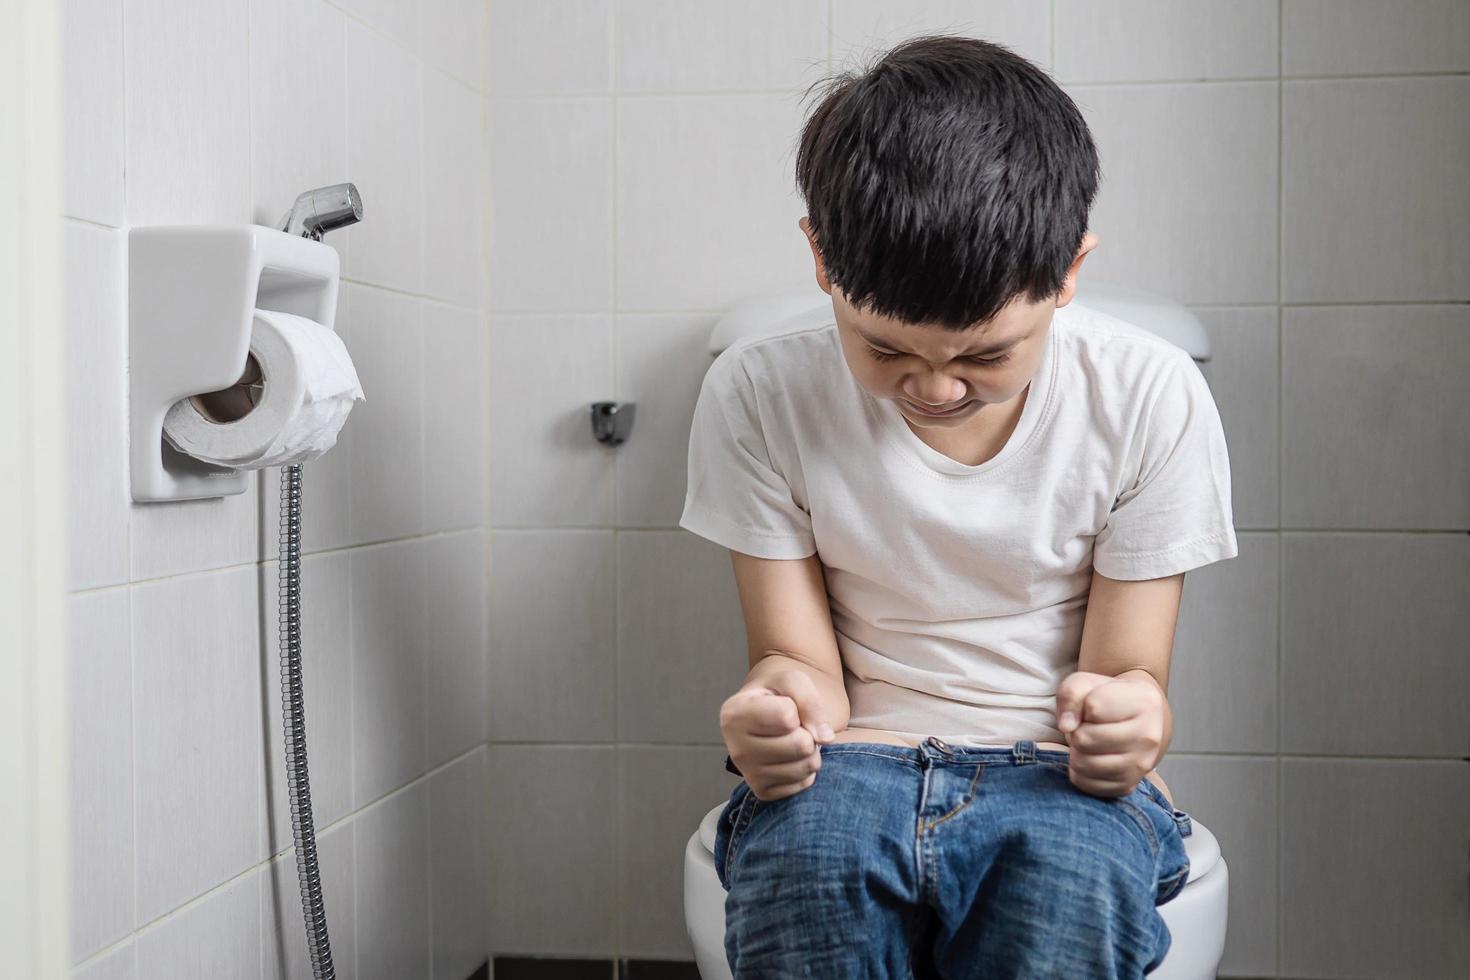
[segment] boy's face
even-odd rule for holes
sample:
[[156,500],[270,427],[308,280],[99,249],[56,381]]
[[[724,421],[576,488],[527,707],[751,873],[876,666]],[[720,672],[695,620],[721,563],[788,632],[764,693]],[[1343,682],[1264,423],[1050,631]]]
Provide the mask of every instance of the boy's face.
[[933,325],[909,323],[852,307],[839,288],[830,284],[806,217],[800,223],[813,250],[818,284],[832,297],[834,313],[845,358],[855,380],[872,396],[894,401],[912,425],[932,429],[960,429],[981,414],[985,405],[1008,403],[1026,389],[1039,365],[1054,311],[1071,301],[1082,259],[1097,244],[1097,235],[1087,233],[1061,290],[1054,298],[1031,304],[1018,297],[987,324],[958,333]]

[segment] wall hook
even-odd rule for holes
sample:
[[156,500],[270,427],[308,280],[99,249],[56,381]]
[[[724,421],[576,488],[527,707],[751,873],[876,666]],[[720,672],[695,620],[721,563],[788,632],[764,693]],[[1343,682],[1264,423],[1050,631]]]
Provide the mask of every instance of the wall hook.
[[591,422],[594,435],[599,442],[605,445],[616,446],[625,442],[630,435],[633,427],[636,404],[628,402],[601,401],[592,403],[590,407]]

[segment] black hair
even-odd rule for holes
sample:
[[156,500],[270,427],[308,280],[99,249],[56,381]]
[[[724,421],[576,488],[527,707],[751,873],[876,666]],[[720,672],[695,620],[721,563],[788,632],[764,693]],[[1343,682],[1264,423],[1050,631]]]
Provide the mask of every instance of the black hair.
[[1072,99],[1039,67],[1000,44],[967,37],[929,34],[898,44],[862,73],[843,72],[814,83],[827,91],[803,127],[796,162],[796,177],[829,280],[857,307],[907,322],[930,324],[959,332],[987,322],[1018,295],[1037,303],[1059,292],[1087,229],[1089,213],[1101,176],[1097,151],[1085,121]]

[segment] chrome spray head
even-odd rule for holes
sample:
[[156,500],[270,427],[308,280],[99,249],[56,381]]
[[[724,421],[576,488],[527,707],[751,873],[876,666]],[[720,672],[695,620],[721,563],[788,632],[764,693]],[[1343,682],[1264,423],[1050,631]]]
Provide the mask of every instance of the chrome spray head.
[[309,190],[299,195],[291,209],[281,220],[280,230],[292,235],[298,235],[320,241],[326,232],[353,224],[362,219],[363,211],[360,196],[355,186],[349,182]]

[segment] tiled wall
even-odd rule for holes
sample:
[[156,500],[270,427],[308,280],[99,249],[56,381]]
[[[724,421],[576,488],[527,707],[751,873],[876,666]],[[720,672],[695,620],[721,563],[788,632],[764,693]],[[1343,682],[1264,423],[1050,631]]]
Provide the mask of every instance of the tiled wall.
[[[1052,70],[1083,109],[1102,147],[1105,181],[1092,223],[1101,240],[1083,275],[1172,295],[1198,311],[1214,333],[1216,356],[1207,369],[1230,442],[1240,557],[1188,576],[1171,690],[1178,730],[1163,771],[1182,802],[1221,839],[1233,878],[1225,975],[1312,977],[1460,976],[1469,973],[1468,887],[1470,627],[1470,413],[1462,385],[1470,360],[1470,113],[1470,7],[1457,0],[1215,0],[1211,2],[735,0],[494,0],[491,11],[492,224],[491,643],[491,938],[496,952],[689,958],[680,902],[682,847],[701,815],[729,793],[716,711],[745,675],[743,630],[726,552],[678,529],[689,418],[704,370],[709,326],[737,298],[811,282],[791,168],[805,85],[853,54],[929,28],[996,37]],[[628,444],[609,450],[591,440],[586,403],[610,397],[638,403],[637,425]]]
[[304,467],[306,716],[328,919],[339,976],[463,980],[484,960],[485,592],[487,322],[483,297],[483,6],[479,0],[68,0],[64,5],[64,234],[67,274],[73,846],[71,959],[82,978],[308,977],[282,754],[276,630],[277,467],[253,473],[244,495],[149,506],[131,503],[127,465],[126,229],[169,223],[276,223],[302,189],[352,179],[364,198],[364,224],[326,239],[343,257],[338,325],[366,390],[333,451]]

